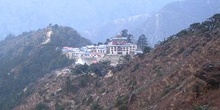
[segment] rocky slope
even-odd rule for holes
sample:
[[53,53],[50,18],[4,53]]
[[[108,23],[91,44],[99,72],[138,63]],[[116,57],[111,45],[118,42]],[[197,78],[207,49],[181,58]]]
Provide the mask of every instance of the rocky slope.
[[93,74],[86,74],[76,75],[72,74],[69,67],[52,73],[47,75],[32,86],[29,86],[24,92],[25,96],[19,106],[15,107],[14,110],[35,109],[42,109],[61,110],[65,109],[82,110],[101,110],[105,109],[110,110],[141,110],[182,109],[186,110],[193,109],[209,109],[216,110],[220,109],[219,103],[220,101],[219,93],[220,93],[219,87],[220,63],[220,13],[202,23],[196,23],[191,25],[187,30],[183,30],[175,35],[170,37],[156,46],[151,52],[145,55],[138,56],[129,62],[116,69],[118,71],[111,71],[103,78],[96,76]]
[[6,110],[10,109],[16,105],[23,96],[23,92],[24,88],[32,83],[41,78],[46,74],[56,69],[60,69],[67,66],[71,65],[75,61],[67,59],[63,54],[62,56],[61,48],[64,46],[80,47],[92,43],[86,39],[81,37],[75,30],[69,27],[65,27],[56,25],[53,25],[46,28],[37,30],[38,31],[25,32],[17,36],[12,35],[4,40],[0,42],[0,108]]
[[90,74],[75,75],[69,70],[72,68],[66,68],[47,75],[32,86],[31,86],[24,91],[24,94],[31,94],[22,100],[22,104],[13,109],[17,110],[32,109],[48,109],[55,110],[53,109],[61,110],[66,109],[81,110],[85,110],[89,109],[94,110],[101,110],[105,109],[110,110],[148,110],[175,109],[173,110],[182,109],[186,110],[193,109],[197,110],[200,109],[209,109],[216,110],[220,109],[219,83],[220,61],[220,46],[219,48],[220,40],[220,13],[202,23],[197,23],[193,24],[186,30],[180,32],[157,45],[156,48],[146,55],[138,56],[116,71],[107,73],[109,74],[103,78]]

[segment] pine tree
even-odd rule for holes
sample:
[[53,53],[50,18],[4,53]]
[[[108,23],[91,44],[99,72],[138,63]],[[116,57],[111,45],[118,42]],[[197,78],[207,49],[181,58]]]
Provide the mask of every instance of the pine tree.
[[139,37],[137,43],[139,49],[141,49],[144,53],[148,53],[151,49],[151,48],[148,44],[147,37],[143,34],[140,36]]
[[127,39],[128,44],[129,43],[132,43],[133,38],[134,38],[132,34],[129,34],[127,29],[125,29],[121,31],[121,35],[122,37],[126,37]]
[[138,48],[141,48],[139,49],[144,50],[144,47],[147,47],[148,45],[146,36],[143,34],[140,36],[139,37],[137,42]]
[[128,35],[128,30],[126,29],[122,30],[121,33],[122,37],[127,37]]

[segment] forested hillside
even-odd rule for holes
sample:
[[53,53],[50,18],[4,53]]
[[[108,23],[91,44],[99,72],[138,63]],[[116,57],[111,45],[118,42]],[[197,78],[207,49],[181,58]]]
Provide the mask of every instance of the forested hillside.
[[201,23],[194,23],[187,29],[181,31],[156,45],[156,47],[147,54],[137,56],[133,59],[117,66],[113,69],[104,77],[100,77],[94,74],[83,73],[79,74],[69,71],[73,68],[64,69],[54,72],[40,80],[28,89],[25,93],[31,95],[23,100],[21,104],[15,108],[16,110],[31,109],[45,109],[58,110],[69,109],[84,110],[88,109],[95,110],[101,110],[105,109],[110,110],[151,110],[172,109],[176,110],[180,109],[189,110],[205,110],[209,109],[214,110],[219,110],[220,108],[219,102],[220,102],[219,90],[220,78],[219,79],[220,71],[220,14],[217,14]]
[[37,30],[38,31],[25,32],[17,36],[11,35],[4,40],[0,42],[0,107],[2,110],[6,110],[10,109],[16,105],[23,96],[23,91],[25,87],[30,85],[44,76],[44,75],[49,73],[54,70],[63,68],[70,65],[74,63],[74,60],[68,60],[63,54],[62,56],[61,48],[64,46],[80,47],[92,43],[86,39],[81,37],[75,30],[69,27],[65,27],[56,25],[51,25],[46,28]]

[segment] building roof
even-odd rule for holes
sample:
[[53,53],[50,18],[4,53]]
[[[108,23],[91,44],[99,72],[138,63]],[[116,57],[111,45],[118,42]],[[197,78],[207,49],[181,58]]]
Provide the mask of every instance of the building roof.
[[106,49],[107,47],[107,45],[100,45],[96,47],[99,49]]
[[112,40],[127,40],[127,38],[125,37],[113,37]]
[[116,44],[114,42],[110,42],[108,46],[132,46],[137,44],[129,43]]
[[90,48],[94,48],[96,46],[92,45],[88,45],[85,47]]

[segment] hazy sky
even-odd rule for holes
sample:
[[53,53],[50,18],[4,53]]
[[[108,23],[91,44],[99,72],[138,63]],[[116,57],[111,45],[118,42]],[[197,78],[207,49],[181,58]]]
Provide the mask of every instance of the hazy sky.
[[83,30],[88,29],[106,22],[117,19],[131,16],[140,14],[149,13],[153,11],[158,11],[161,7],[170,2],[175,1],[180,1],[178,0],[0,0],[0,8],[1,6],[0,14],[1,12],[0,19],[0,33],[3,37],[5,33],[9,33],[18,34],[22,32],[45,27],[50,23],[55,24],[67,26],[71,26],[77,30]]

